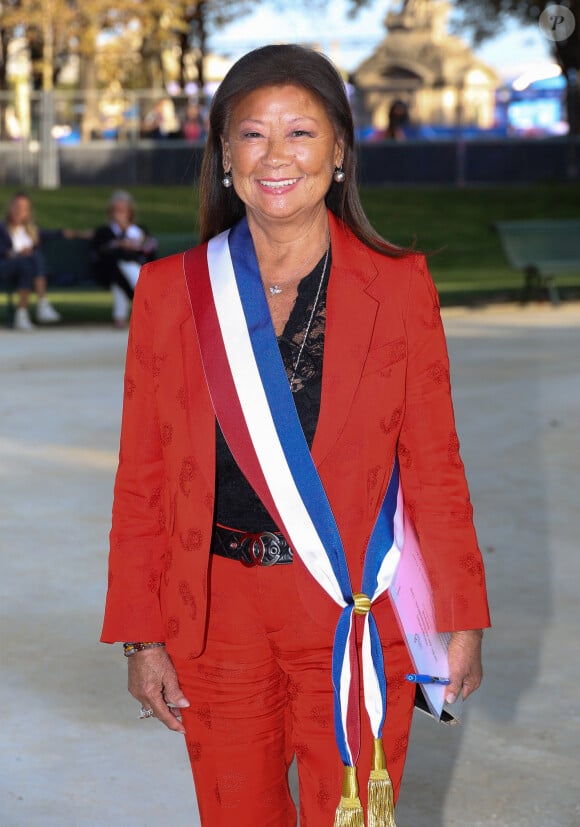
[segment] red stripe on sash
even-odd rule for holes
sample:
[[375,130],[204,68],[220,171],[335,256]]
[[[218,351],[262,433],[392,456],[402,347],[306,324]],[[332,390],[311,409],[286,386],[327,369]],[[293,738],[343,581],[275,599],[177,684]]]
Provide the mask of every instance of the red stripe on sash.
[[226,431],[228,425],[235,425],[237,443],[236,452],[244,457],[244,461],[250,466],[253,474],[252,484],[257,494],[280,529],[284,530],[281,520],[258,461],[235,386],[224,345],[214,300],[207,262],[205,247],[197,247],[186,252],[184,256],[185,275],[199,342],[203,355],[204,371],[220,377],[220,382],[212,381],[207,383],[214,402],[214,408],[221,410],[221,420],[222,430]]
[[360,752],[361,730],[360,699],[360,671],[358,661],[358,655],[356,639],[356,617],[353,613],[352,622],[352,627],[348,642],[351,677],[348,696],[346,722],[346,734],[354,766],[358,761]]

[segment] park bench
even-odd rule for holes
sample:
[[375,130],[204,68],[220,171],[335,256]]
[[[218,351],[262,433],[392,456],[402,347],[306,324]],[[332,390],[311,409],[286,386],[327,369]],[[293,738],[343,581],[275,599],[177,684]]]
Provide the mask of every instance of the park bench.
[[[95,286],[90,260],[90,239],[82,238],[67,239],[61,238],[47,240],[43,244],[42,249],[51,288],[59,288]],[[158,242],[157,254],[159,258],[178,252],[182,252],[196,244],[196,239],[193,233],[175,233],[159,233],[154,236]],[[14,285],[10,283],[5,283],[0,286],[6,293],[6,323],[10,328],[13,324],[14,310]]]
[[524,283],[521,295],[521,303],[527,303],[538,289],[546,289],[553,305],[557,306],[561,300],[556,282],[556,276],[563,273],[580,273],[580,220],[570,219],[568,220],[525,220],[496,222],[493,226],[498,233],[506,257],[513,268],[522,271],[524,275]]

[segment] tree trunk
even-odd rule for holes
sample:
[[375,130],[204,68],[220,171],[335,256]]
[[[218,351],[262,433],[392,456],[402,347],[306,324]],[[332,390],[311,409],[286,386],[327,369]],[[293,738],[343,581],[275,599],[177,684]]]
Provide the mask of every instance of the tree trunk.
[[[1,28],[0,31],[0,93],[8,92],[7,71],[8,45],[10,41],[10,33],[7,29]],[[7,137],[6,120],[7,97],[4,97],[0,99],[0,141],[4,141]]]
[[11,37],[11,31],[0,27],[0,91],[8,91],[7,76],[8,47]]
[[207,48],[207,41],[208,37],[207,26],[207,4],[205,0],[201,0],[197,5],[195,13],[192,18],[191,25],[192,36],[196,46],[196,53],[195,64],[197,76],[197,81],[199,89],[198,94],[199,103],[203,106],[206,102],[205,89],[206,78],[205,77],[204,64]]
[[141,49],[142,69],[145,88],[159,91],[163,90],[164,84],[164,75],[161,54],[158,44],[153,43],[149,38],[145,38],[142,44]]
[[186,71],[186,58],[189,42],[189,32],[179,32],[179,76],[178,80],[180,88],[183,92],[185,90],[187,82]]

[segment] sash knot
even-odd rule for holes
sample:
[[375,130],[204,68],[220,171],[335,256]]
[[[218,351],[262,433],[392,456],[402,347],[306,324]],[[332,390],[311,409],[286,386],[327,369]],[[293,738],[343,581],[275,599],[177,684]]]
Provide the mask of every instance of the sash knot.
[[371,609],[371,600],[368,596],[363,593],[353,593],[354,607],[354,613],[358,615],[365,615],[369,613]]

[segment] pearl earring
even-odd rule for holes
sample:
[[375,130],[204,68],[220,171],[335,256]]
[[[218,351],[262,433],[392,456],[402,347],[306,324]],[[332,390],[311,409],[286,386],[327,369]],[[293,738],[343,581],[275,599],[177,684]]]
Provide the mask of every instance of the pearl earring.
[[346,180],[346,175],[342,167],[342,161],[340,167],[336,168],[333,175],[334,181],[337,183],[342,183]]
[[221,182],[224,188],[228,189],[232,187],[233,186],[233,182],[232,178],[231,171],[225,171],[224,173],[224,177],[222,178],[222,182]]

